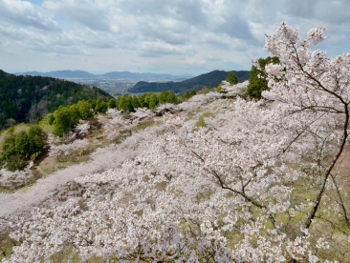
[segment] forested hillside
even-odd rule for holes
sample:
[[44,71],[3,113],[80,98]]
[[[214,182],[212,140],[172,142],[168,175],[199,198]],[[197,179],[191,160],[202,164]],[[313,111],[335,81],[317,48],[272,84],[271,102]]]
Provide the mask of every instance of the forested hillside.
[[[192,78],[179,82],[168,82],[164,83],[158,82],[149,82],[141,81],[135,84],[135,86],[130,89],[129,88],[129,92],[134,93],[151,92],[172,91],[176,93],[184,93],[188,91],[194,90],[198,91],[203,88],[207,87],[211,88],[216,86],[226,79],[229,72],[216,70],[211,72],[200,75],[196,77]],[[243,82],[249,78],[249,71],[233,71],[237,77],[238,82]]]
[[86,85],[81,85],[73,82],[46,77],[34,76],[13,75],[0,70],[0,129],[6,128],[16,123],[25,122],[33,122],[46,114],[55,110],[61,105],[67,105],[75,103],[81,100],[94,99],[101,97],[105,99],[113,98],[109,94],[95,87],[91,87]]

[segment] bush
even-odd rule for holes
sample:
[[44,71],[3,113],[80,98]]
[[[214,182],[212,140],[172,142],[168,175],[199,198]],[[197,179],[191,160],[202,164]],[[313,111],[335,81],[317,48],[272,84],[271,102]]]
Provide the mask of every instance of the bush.
[[76,124],[77,125],[79,123],[79,119],[75,118],[75,114],[74,116],[75,111],[71,111],[69,107],[65,107],[61,106],[58,110],[55,111],[54,132],[55,135],[60,136],[72,130]]
[[86,120],[92,118],[94,115],[92,108],[92,104],[85,100],[83,101],[81,101],[77,104],[80,116],[81,119]]
[[25,156],[30,154],[30,145],[29,138],[27,132],[23,131],[21,131],[16,135],[15,140],[15,153],[21,156]]
[[55,119],[54,114],[50,113],[47,115],[48,124],[51,125],[53,124]]
[[42,154],[44,153],[47,147],[47,134],[38,126],[32,126],[27,133],[26,131],[21,131],[17,134],[14,134],[13,131],[8,131],[6,136],[4,140],[3,146],[2,153],[0,157],[1,165],[6,165],[7,169],[11,171],[20,170],[24,169],[28,164],[29,160],[34,160]]
[[99,97],[96,101],[96,105],[94,109],[96,111],[94,112],[104,113],[106,112],[108,107],[107,103],[100,98]]
[[44,153],[47,147],[47,139],[48,137],[46,133],[42,130],[40,126],[32,126],[29,130],[28,134],[29,146],[29,152],[31,156],[31,159],[34,159]]

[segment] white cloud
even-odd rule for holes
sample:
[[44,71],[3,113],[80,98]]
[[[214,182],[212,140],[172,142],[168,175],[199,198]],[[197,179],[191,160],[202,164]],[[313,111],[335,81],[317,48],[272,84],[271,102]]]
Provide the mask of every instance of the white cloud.
[[188,56],[192,56],[195,54],[195,50],[190,46],[175,46],[165,42],[158,41],[154,41],[150,42],[146,41],[141,44],[140,49],[142,56],[149,57],[161,57],[169,55]]
[[10,23],[18,27],[22,26],[29,27],[33,27],[38,29],[51,31],[59,28],[56,22],[55,22],[49,17],[47,15],[43,9],[36,6],[27,1],[7,0],[0,0],[0,15],[2,22]]
[[56,16],[71,20],[71,21],[76,22],[93,30],[100,31],[110,31],[109,11],[108,6],[99,5],[94,1],[84,0],[86,1],[68,0],[56,1],[48,0],[43,3],[43,6],[47,9],[56,14]]
[[317,19],[324,22],[332,24],[349,23],[350,19],[350,13],[348,12],[349,2],[348,0],[301,0],[287,1],[285,0],[286,10],[291,16],[304,18],[309,19]]
[[81,69],[91,71],[136,70],[175,73],[188,73],[206,69],[249,69],[251,64],[247,57],[253,58],[266,56],[262,49],[265,39],[265,34],[272,34],[283,20],[296,27],[305,34],[310,27],[327,27],[328,44],[322,44],[321,48],[326,48],[329,54],[333,55],[348,52],[350,37],[350,15],[347,11],[347,0],[294,0],[174,0],[170,1],[158,0],[39,0],[0,0],[0,32],[1,44],[0,57],[18,56],[18,59],[0,60],[0,68],[10,71],[23,71],[24,62],[19,62],[23,57],[36,58],[35,64],[25,63],[30,70],[52,70],[53,64],[56,69]]

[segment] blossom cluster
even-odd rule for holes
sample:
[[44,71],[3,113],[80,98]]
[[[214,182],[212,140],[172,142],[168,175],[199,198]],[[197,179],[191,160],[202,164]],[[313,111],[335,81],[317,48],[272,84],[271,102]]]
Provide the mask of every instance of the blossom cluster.
[[[263,93],[265,99],[258,101],[248,101],[238,97],[234,100],[222,98],[222,94],[217,93],[197,95],[177,107],[183,112],[176,114],[165,114],[159,128],[154,126],[152,136],[134,142],[133,147],[143,146],[136,156],[124,160],[119,166],[76,179],[76,184],[84,188],[82,195],[73,197],[52,208],[39,208],[33,211],[30,217],[18,219],[11,237],[24,242],[15,248],[11,258],[6,258],[3,262],[32,262],[49,261],[52,256],[68,247],[74,253],[83,261],[95,256],[120,262],[280,262],[302,260],[310,262],[330,262],[323,250],[330,249],[330,244],[325,236],[310,227],[324,212],[318,210],[321,200],[331,202],[331,198],[326,198],[327,191],[337,191],[339,199],[327,207],[341,217],[347,211],[333,171],[347,144],[350,96],[349,91],[350,54],[331,60],[325,58],[324,52],[311,50],[310,46],[323,40],[323,29],[310,31],[306,40],[300,40],[297,31],[283,23],[276,34],[268,37],[265,49],[280,58],[280,65],[269,65],[265,68],[269,81],[270,90]],[[117,126],[130,125],[139,118],[152,118],[152,113],[144,109],[129,118],[129,123],[123,124],[121,116],[114,111],[109,129]],[[313,190],[312,200],[299,194],[300,186]],[[204,127],[196,125],[196,120],[206,115]],[[243,88],[245,83],[231,88],[232,93]],[[332,178],[334,187],[329,187]]]

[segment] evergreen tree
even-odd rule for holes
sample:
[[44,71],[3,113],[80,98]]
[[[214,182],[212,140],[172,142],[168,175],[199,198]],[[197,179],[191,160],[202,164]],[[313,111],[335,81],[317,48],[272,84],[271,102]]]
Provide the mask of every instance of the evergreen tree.
[[232,85],[234,85],[238,83],[238,81],[237,77],[234,72],[229,72],[226,78],[226,81],[230,83]]
[[261,95],[262,91],[267,90],[268,90],[268,82],[266,78],[265,66],[271,63],[276,64],[280,63],[278,57],[267,57],[266,59],[262,58],[258,59],[259,68],[253,65],[251,69],[251,71],[249,79],[249,83],[247,89],[247,93],[250,98],[259,99],[261,99]]

